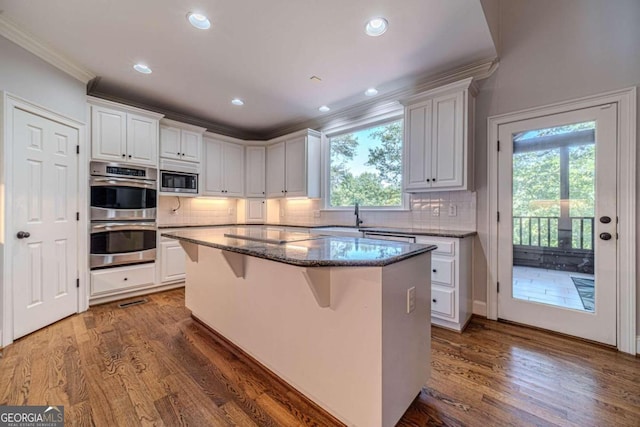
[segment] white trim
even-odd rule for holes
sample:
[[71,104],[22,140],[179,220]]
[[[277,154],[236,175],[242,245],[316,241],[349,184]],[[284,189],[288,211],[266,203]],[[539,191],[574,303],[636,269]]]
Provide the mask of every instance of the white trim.
[[640,336],[637,336],[636,339],[636,354],[640,354]]
[[162,119],[164,116],[163,114],[150,111],[124,104],[98,98],[91,96],[86,97],[88,103],[92,105],[100,106],[122,110],[126,112],[135,114],[158,120]]
[[498,298],[497,289],[498,265],[497,261],[498,229],[496,220],[498,209],[498,170],[496,144],[499,125],[574,110],[588,108],[608,103],[618,103],[618,147],[617,208],[619,216],[618,265],[618,308],[617,348],[622,352],[636,354],[636,348],[636,179],[636,88],[633,87],[577,99],[490,117],[487,120],[488,207],[487,224],[488,235],[487,248],[487,318],[496,320],[498,316]]
[[[21,109],[78,130],[78,142],[81,154],[78,158],[78,176],[79,182],[77,200],[81,219],[78,223],[78,276],[81,280],[78,295],[77,313],[86,310],[88,306],[87,290],[88,282],[88,261],[82,259],[82,254],[88,254],[87,219],[88,214],[87,201],[87,192],[81,192],[82,182],[88,182],[88,156],[89,147],[86,126],[81,122],[6,92],[0,92],[2,108],[1,114],[2,138],[0,142],[0,159],[4,169],[0,177],[0,183],[4,183],[0,209],[4,215],[0,237],[4,243],[1,254],[3,267],[12,266],[12,261],[14,238],[8,234],[13,223],[11,204],[13,185],[13,165],[12,161],[13,147],[11,136],[13,123],[9,116],[17,108]],[[2,275],[2,339],[1,346],[5,347],[13,342],[13,268],[2,268]]]
[[160,120],[160,126],[176,127],[177,128],[188,130],[202,134],[208,130],[202,127],[193,125],[186,123],[173,120],[162,117]]
[[2,36],[47,62],[74,78],[86,84],[91,80],[97,76],[88,69],[39,40],[34,36],[21,29],[13,22],[5,16],[0,15],[0,36]]
[[482,301],[473,300],[473,304],[472,313],[475,315],[477,315],[485,317],[487,316],[487,310],[486,303]]

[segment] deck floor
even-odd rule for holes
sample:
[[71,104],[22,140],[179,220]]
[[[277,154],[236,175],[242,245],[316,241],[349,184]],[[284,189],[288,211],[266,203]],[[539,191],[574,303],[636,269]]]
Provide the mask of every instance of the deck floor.
[[578,310],[587,311],[584,307],[581,299],[571,277],[587,278],[594,279],[593,275],[581,273],[567,272],[540,268],[513,266],[513,294],[514,298],[521,299],[563,307]]

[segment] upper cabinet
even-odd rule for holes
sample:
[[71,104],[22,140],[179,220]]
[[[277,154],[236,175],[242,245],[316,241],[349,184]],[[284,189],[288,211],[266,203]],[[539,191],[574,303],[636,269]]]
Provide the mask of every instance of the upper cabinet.
[[202,155],[202,136],[206,129],[204,128],[177,122],[171,120],[163,119],[160,124],[160,157],[170,159],[181,160],[196,163],[200,163]]
[[209,137],[204,137],[204,184],[202,187],[202,195],[213,196],[240,197],[244,197],[244,145],[237,144]]
[[132,163],[141,165],[156,166],[158,159],[158,145],[159,121],[162,115],[96,98],[90,98],[89,103],[91,111],[92,158],[98,160]]
[[405,106],[404,163],[404,192],[419,192],[449,190],[466,190],[473,191],[473,118],[476,90],[473,80],[471,78],[415,95],[400,102]]
[[249,198],[264,198],[266,190],[265,184],[266,174],[266,148],[263,146],[247,146],[245,149],[245,183],[246,187],[245,196]]
[[321,183],[320,179],[321,163],[321,154],[320,133],[310,130],[306,130],[285,137],[279,138],[276,143],[268,146],[266,150],[266,189],[267,197],[273,198],[280,197],[298,197],[319,198]]

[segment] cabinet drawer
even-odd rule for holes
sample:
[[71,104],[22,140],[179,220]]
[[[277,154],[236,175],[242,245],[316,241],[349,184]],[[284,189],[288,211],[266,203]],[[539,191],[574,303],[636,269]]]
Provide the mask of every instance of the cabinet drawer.
[[134,288],[146,285],[153,284],[155,280],[155,263],[151,263],[138,266],[124,267],[94,271],[91,272],[91,294],[92,296],[110,293],[116,293],[120,291]]
[[455,266],[455,259],[446,259],[434,257],[432,260],[432,272],[431,276],[432,282],[442,285],[454,287],[454,280],[455,274],[454,270]]
[[431,292],[431,299],[432,297],[431,306],[432,315],[436,315],[440,317],[444,317],[455,318],[455,313],[454,303],[455,301],[455,290],[451,289],[444,289],[437,287],[432,287]]

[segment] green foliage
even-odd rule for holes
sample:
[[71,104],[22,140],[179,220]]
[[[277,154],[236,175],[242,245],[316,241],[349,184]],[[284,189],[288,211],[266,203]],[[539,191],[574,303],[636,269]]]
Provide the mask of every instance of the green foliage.
[[330,205],[335,207],[342,206],[352,206],[357,202],[364,206],[401,206],[402,136],[402,120],[391,123],[373,128],[368,135],[370,140],[376,141],[376,145],[368,148],[368,158],[365,165],[373,167],[367,171],[355,176],[351,170],[350,162],[354,160],[360,143],[355,133],[344,134],[330,139],[330,156],[331,160],[330,173]]

